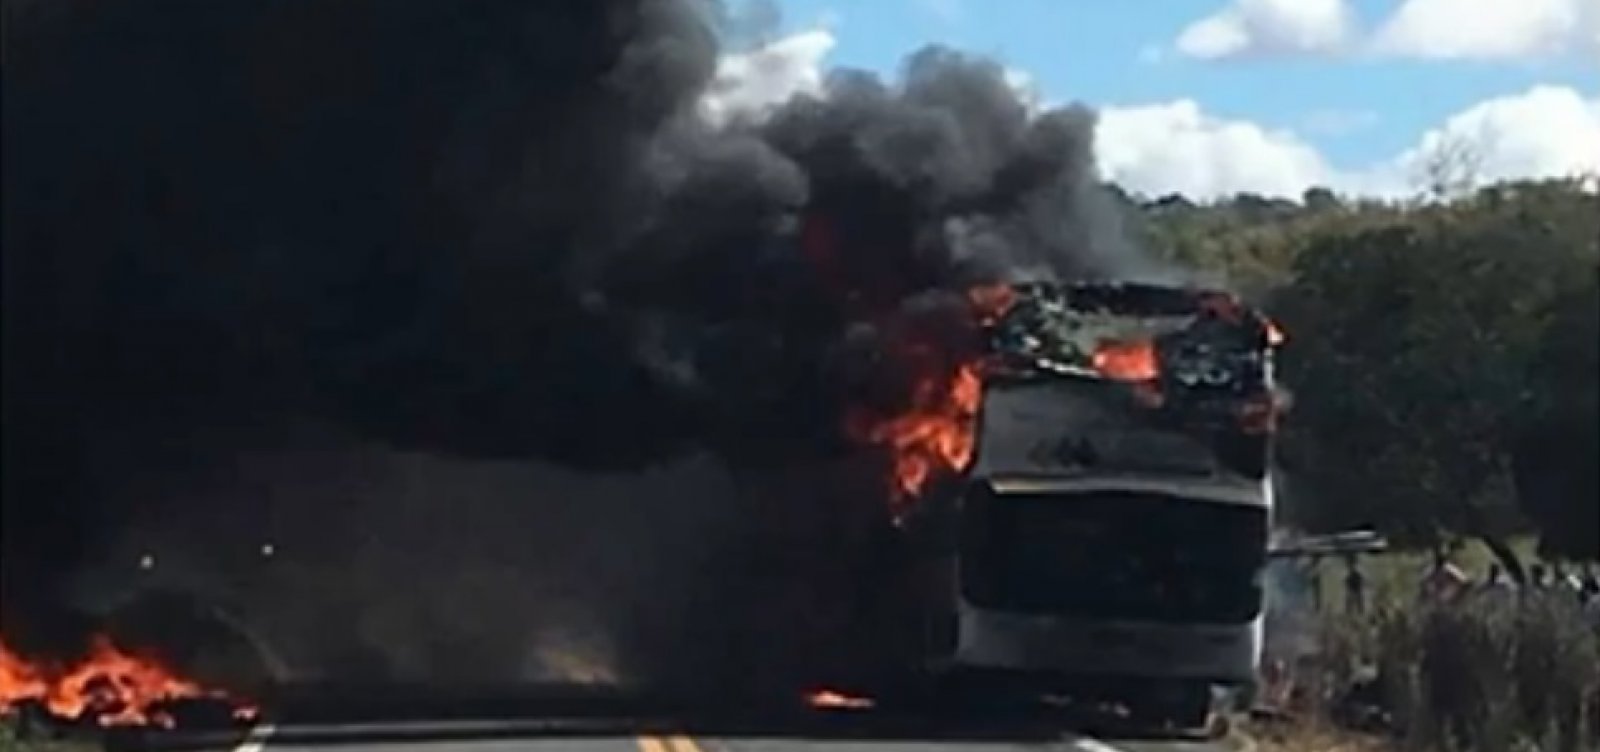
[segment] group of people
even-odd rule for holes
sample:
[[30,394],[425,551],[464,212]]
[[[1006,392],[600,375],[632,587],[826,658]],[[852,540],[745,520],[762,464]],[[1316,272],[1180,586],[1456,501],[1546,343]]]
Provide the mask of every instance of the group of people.
[[[1418,574],[1416,596],[1420,601],[1449,602],[1482,596],[1513,608],[1532,602],[1529,597],[1576,598],[1588,623],[1600,631],[1600,570],[1596,564],[1564,566],[1558,563],[1533,563],[1524,568],[1520,581],[1498,564],[1490,564],[1481,580],[1471,576],[1446,553],[1435,554],[1433,561]],[[1303,664],[1313,666],[1320,650],[1315,623],[1329,606],[1322,593],[1324,580],[1323,555],[1282,562],[1271,584],[1275,607],[1269,610],[1268,645],[1263,677],[1264,702],[1273,707],[1289,708]],[[1333,554],[1343,560],[1339,581],[1343,590],[1343,608],[1347,613],[1362,614],[1372,608],[1371,584],[1361,556]]]
[[[1551,593],[1567,593],[1578,600],[1596,623],[1600,625],[1600,574],[1593,565],[1566,567],[1560,564],[1533,563],[1526,570],[1522,584],[1509,575],[1500,564],[1490,564],[1484,578],[1476,582],[1446,554],[1438,554],[1417,583],[1419,596],[1426,599],[1450,599],[1476,592],[1512,592],[1523,590]],[[1368,580],[1358,558],[1354,555],[1345,557],[1344,573],[1342,578],[1345,610],[1355,613],[1365,612],[1368,604]],[[1320,603],[1322,597],[1317,593],[1315,600]],[[1313,577],[1313,589],[1317,583]]]
[[[1600,577],[1592,566],[1575,567],[1569,571],[1559,564],[1548,566],[1541,563],[1534,563],[1528,568],[1527,587],[1549,590],[1568,590],[1586,602],[1600,594]],[[1517,584],[1503,569],[1499,564],[1491,564],[1481,586],[1488,588],[1499,588],[1516,589]]]
[[1565,567],[1559,563],[1532,563],[1526,568],[1520,581],[1508,574],[1500,564],[1492,563],[1481,580],[1473,581],[1445,557],[1439,556],[1424,576],[1420,588],[1422,596],[1447,600],[1474,595],[1480,595],[1508,603],[1521,602],[1520,596],[1544,596],[1574,599],[1589,624],[1600,631],[1600,575],[1592,564]]
[[1491,564],[1483,581],[1477,584],[1480,590],[1493,593],[1512,593],[1525,590],[1545,593],[1566,595],[1577,599],[1590,622],[1600,628],[1600,577],[1593,566],[1580,566],[1569,569],[1559,564],[1548,565],[1535,563],[1528,567],[1524,581],[1521,585],[1497,564]]

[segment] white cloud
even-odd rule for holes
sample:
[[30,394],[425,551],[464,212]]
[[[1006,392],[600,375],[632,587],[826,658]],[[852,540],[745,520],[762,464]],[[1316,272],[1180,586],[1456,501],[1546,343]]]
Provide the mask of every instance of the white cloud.
[[1595,0],[1407,0],[1378,28],[1371,41],[1372,49],[1379,54],[1438,59],[1476,59],[1497,60],[1529,58],[1574,52],[1600,60],[1600,3]]
[[701,102],[702,111],[712,122],[723,122],[734,116],[757,114],[772,108],[801,93],[816,94],[821,93],[823,82],[822,63],[836,43],[835,35],[825,27],[793,34],[746,52],[725,55],[719,60],[715,77]]
[[1096,140],[1097,157],[1104,176],[1128,188],[1151,195],[1181,193],[1198,199],[1244,192],[1291,197],[1316,184],[1349,193],[1395,197],[1415,192],[1429,159],[1445,148],[1462,148],[1472,156],[1479,181],[1600,173],[1600,98],[1586,100],[1576,91],[1566,87],[1538,86],[1521,93],[1485,100],[1452,116],[1420,137],[1415,145],[1390,158],[1349,168],[1334,167],[1316,148],[1292,131],[1268,129],[1246,120],[1222,118],[1205,112],[1191,99],[1145,106],[1103,108]]
[[1164,104],[1102,108],[1096,138],[1096,154],[1103,176],[1131,190],[1152,195],[1179,193],[1195,197],[1209,197],[1247,191],[1273,195],[1297,195],[1307,187],[1322,182],[1331,171],[1319,152],[1291,133],[1266,129],[1249,121],[1224,119],[1204,113],[1196,102],[1186,99]]
[[1261,55],[1298,54],[1324,54],[1338,51],[1347,45],[1353,28],[1353,14],[1343,0],[1232,0],[1229,4],[1216,12],[1189,25],[1178,36],[1175,46],[1179,54],[1202,59],[1219,59]]
[[1007,66],[1003,70],[1003,80],[1011,89],[1022,103],[1031,111],[1037,111],[1043,104],[1042,95],[1033,76],[1024,70]]
[[1231,0],[1224,7],[1184,28],[1173,45],[1179,54],[1209,60],[1254,56],[1347,53],[1359,52],[1381,56],[1447,60],[1509,60],[1575,54],[1600,63],[1600,0],[1399,0],[1396,10],[1369,32],[1358,28],[1350,0]]
[[1472,157],[1480,180],[1489,182],[1508,178],[1558,176],[1600,173],[1600,98],[1586,100],[1570,87],[1536,86],[1523,93],[1487,100],[1455,114],[1438,127],[1425,133],[1416,145],[1396,158],[1395,166],[1409,176],[1424,168],[1430,156],[1444,149],[1465,148]]
[[1002,70],[1003,79],[1006,84],[1020,94],[1035,90],[1035,80],[1032,74],[1025,70],[1008,66]]

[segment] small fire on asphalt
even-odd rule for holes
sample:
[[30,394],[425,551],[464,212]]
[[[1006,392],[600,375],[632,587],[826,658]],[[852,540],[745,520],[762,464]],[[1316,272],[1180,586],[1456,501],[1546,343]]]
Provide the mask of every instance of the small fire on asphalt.
[[855,710],[870,709],[876,704],[871,698],[846,694],[835,690],[827,689],[820,689],[806,694],[806,701],[811,707],[819,709],[838,709]]

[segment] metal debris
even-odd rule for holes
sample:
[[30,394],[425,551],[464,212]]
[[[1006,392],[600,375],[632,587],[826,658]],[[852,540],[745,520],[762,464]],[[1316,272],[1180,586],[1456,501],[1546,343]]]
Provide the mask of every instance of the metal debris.
[[1133,283],[1083,283],[1067,285],[1032,283],[1013,286],[1014,300],[989,326],[990,348],[998,371],[1016,377],[1061,377],[1132,382],[1150,406],[1163,406],[1189,413],[1220,413],[1236,419],[1269,419],[1275,405],[1271,356],[1283,337],[1269,320],[1228,293]]

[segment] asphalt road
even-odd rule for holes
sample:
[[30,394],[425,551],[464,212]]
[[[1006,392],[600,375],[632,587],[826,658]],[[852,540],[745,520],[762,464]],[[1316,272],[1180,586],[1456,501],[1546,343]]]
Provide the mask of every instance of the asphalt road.
[[252,727],[195,724],[182,731],[137,730],[108,740],[109,752],[563,752],[788,752],[806,750],[873,752],[931,752],[939,750],[1062,750],[1074,752],[1226,752],[1231,745],[1119,727],[1117,720],[1060,707],[1019,710],[1007,703],[982,710],[966,704],[875,704],[869,708],[813,708],[802,702],[765,703],[721,697],[690,701],[608,691],[576,692],[562,686],[506,695],[498,690],[450,695],[445,702],[427,687],[415,694],[344,686],[274,697],[266,716]]
[[1223,743],[1180,739],[1118,738],[1113,735],[1090,735],[1066,726],[1046,723],[951,724],[931,719],[925,722],[902,718],[886,723],[859,716],[836,723],[814,718],[798,724],[680,724],[662,721],[596,720],[559,720],[384,722],[337,724],[262,723],[242,737],[181,740],[150,738],[135,746],[144,752],[427,752],[797,752],[805,749],[842,752],[933,752],[943,750],[1059,750],[1075,752],[1223,752],[1230,748]]
[[[807,734],[744,732],[725,734],[668,729],[607,732],[594,729],[560,730],[513,723],[469,728],[418,724],[400,733],[394,726],[371,737],[368,730],[355,727],[281,730],[271,725],[257,728],[241,743],[231,748],[231,752],[792,752],[815,750],[838,752],[933,752],[949,750],[1059,750],[1077,752],[1221,752],[1227,748],[1219,743],[1175,740],[1121,740],[1083,736],[1065,729],[1050,733],[1003,734],[895,733]],[[210,752],[230,752],[230,747],[218,745]]]

